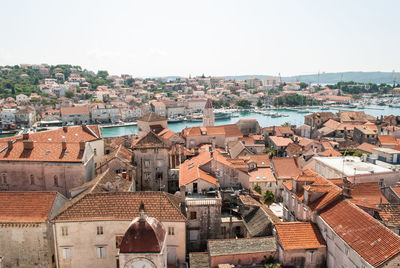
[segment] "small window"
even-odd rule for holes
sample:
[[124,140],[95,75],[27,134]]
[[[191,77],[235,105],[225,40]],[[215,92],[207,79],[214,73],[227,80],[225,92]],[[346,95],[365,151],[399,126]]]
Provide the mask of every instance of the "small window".
[[63,236],[68,236],[68,227],[61,227],[62,235]]
[[168,227],[168,235],[175,235],[174,228],[175,227]]
[[150,161],[145,161],[145,166],[146,168],[150,167]]
[[71,252],[71,248],[64,248],[62,249],[63,259],[71,259],[72,255]]
[[3,184],[7,184],[7,174],[2,174],[2,178]]
[[264,165],[264,162],[261,162],[261,165]]
[[259,180],[261,178],[258,176],[256,176],[256,179]]
[[54,186],[58,186],[57,187],[59,186],[58,176],[56,175],[54,175]]
[[105,247],[97,247],[97,252],[98,258],[105,258],[106,256],[106,252]]
[[190,219],[192,220],[196,219],[196,216],[197,218],[196,212],[190,212]]
[[94,155],[97,155],[97,150],[98,149],[94,148]]
[[103,227],[102,226],[98,226],[97,229],[97,235],[103,235]]

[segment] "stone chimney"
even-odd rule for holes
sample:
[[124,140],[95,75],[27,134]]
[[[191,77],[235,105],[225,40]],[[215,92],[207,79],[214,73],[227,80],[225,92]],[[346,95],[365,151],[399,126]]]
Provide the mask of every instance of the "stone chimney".
[[23,136],[23,140],[29,140],[29,133],[24,133]]
[[64,152],[67,148],[66,140],[64,138],[62,141],[62,149]]
[[13,141],[12,140],[8,140],[8,150],[14,149],[13,148]]
[[63,126],[63,131],[66,132],[68,131],[68,127],[67,126]]
[[85,141],[81,140],[79,143],[80,151],[84,151],[85,149]]
[[24,150],[32,150],[34,147],[34,142],[31,140],[23,140],[23,146]]

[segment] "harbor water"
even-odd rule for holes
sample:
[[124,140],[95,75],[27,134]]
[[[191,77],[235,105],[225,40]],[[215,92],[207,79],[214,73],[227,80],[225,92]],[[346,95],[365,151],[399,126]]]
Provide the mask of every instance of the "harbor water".
[[[308,114],[292,110],[293,109],[275,109],[273,111],[286,116],[278,117],[273,117],[264,115],[259,113],[249,112],[240,112],[238,117],[232,117],[229,119],[216,120],[215,125],[235,124],[240,119],[256,119],[259,123],[261,127],[272,126],[276,126],[284,124],[287,122],[292,125],[300,126],[300,125],[304,124],[304,116]],[[322,110],[319,108],[307,108],[311,113],[320,111],[323,112],[329,112],[337,113],[339,110],[344,111],[363,111],[367,114],[377,117],[388,115],[400,115],[400,108],[395,108],[384,106],[370,105],[362,109],[356,108],[352,109],[348,108],[331,108],[328,110]],[[137,134],[137,126],[118,126],[114,127],[101,128],[103,137],[115,137],[127,135]],[[182,121],[184,122],[168,123],[168,128],[176,133],[181,132],[181,130],[188,127],[201,126],[203,122],[196,122]]]

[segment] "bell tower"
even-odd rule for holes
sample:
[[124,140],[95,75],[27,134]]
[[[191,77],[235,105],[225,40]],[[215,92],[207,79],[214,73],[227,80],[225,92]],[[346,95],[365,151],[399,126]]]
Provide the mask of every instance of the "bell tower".
[[203,118],[203,126],[205,127],[214,126],[214,115],[213,110],[212,103],[210,99],[207,99],[207,101],[204,109]]

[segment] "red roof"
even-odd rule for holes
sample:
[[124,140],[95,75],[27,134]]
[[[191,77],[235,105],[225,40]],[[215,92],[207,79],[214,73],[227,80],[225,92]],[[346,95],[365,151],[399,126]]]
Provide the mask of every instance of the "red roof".
[[378,139],[381,145],[392,146],[398,145],[397,144],[397,143],[396,139],[392,136],[388,135],[378,135]]
[[61,113],[62,115],[73,114],[89,114],[89,107],[83,106],[81,107],[62,107],[61,109]]
[[318,228],[315,224],[308,222],[280,222],[275,224],[277,235],[277,239],[285,250],[312,249],[321,248],[326,248],[326,244]]
[[388,260],[396,255],[400,253],[400,237],[388,229],[368,214],[354,205],[348,200],[339,200],[327,206],[320,214],[321,218],[353,249],[365,260],[370,264],[377,268]]
[[298,166],[295,159],[291,157],[273,157],[272,160],[274,170],[277,177],[277,179],[290,179],[296,177],[301,174],[301,171]]
[[7,191],[1,192],[0,190],[0,223],[35,223],[46,222],[50,215],[57,192],[45,192],[41,191],[31,192],[19,192]]

